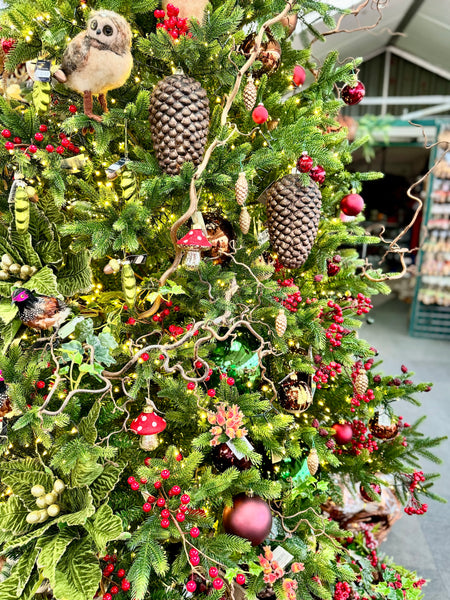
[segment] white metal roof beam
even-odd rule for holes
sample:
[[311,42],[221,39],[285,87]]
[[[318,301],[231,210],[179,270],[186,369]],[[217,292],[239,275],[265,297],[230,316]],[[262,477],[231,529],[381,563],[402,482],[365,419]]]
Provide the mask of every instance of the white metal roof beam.
[[450,100],[449,102],[437,105],[427,108],[415,111],[410,112],[400,116],[400,120],[408,121],[412,119],[420,118],[431,115],[434,115],[446,112],[450,110]]
[[395,46],[387,46],[386,50],[418,66],[436,74],[450,81],[450,71],[439,67],[411,53],[401,49]]
[[436,105],[450,103],[450,96],[446,95],[422,95],[420,96],[391,96],[365,97],[362,105],[381,105],[385,104],[390,105]]

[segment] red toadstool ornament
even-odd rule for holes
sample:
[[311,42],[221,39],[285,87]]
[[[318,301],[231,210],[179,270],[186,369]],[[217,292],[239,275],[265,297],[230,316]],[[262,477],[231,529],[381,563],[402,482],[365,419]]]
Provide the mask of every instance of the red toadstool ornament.
[[201,258],[201,252],[212,247],[212,245],[203,233],[200,227],[192,229],[182,238],[177,242],[178,247],[188,251],[184,263],[185,267],[190,270],[196,270],[200,264]]
[[165,420],[156,414],[151,406],[146,406],[138,417],[131,422],[130,429],[141,436],[140,447],[145,450],[153,450],[157,448],[159,444],[157,435],[165,429],[167,424]]

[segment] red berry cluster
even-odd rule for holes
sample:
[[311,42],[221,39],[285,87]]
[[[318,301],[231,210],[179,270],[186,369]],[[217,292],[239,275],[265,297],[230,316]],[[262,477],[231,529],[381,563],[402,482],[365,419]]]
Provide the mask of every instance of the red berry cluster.
[[374,525],[367,523],[362,523],[361,528],[364,534],[364,540],[365,544],[368,549],[373,551],[378,547],[378,543],[372,532]]
[[176,312],[178,312],[180,307],[178,306],[173,306],[173,302],[170,300],[166,301],[162,303],[163,308],[159,312],[152,316],[152,320],[155,322],[163,322],[165,318],[169,316],[172,310]]
[[342,364],[332,361],[328,364],[321,362],[314,375],[312,380],[317,383],[317,388],[320,389],[322,385],[328,383],[329,378],[334,379],[337,375],[342,373]]
[[9,52],[16,43],[16,40],[15,40],[11,38],[2,38],[1,41],[1,45],[3,50],[5,54],[8,54]]
[[[49,143],[44,147],[48,153],[52,153],[55,151],[60,155],[64,153],[66,149],[77,155],[81,150],[71,142],[70,138],[67,138],[66,134],[61,133],[59,134],[60,144],[55,149],[54,145]],[[48,129],[47,125],[41,124],[39,127],[39,131],[34,134],[35,141],[39,143],[44,141],[44,133],[46,133]],[[7,141],[4,147],[8,150],[14,150],[16,145],[23,145],[21,137],[14,137],[12,141]],[[25,148],[21,148],[22,151],[26,153],[29,158],[31,154],[35,154],[39,148],[36,144],[31,143]],[[2,137],[6,139],[11,137],[11,131],[7,129],[3,129],[1,132]]]
[[331,259],[327,259],[327,272],[328,276],[333,276],[339,273],[339,272],[341,268],[339,265],[342,259],[340,255],[336,255]]
[[333,451],[338,454],[342,454],[344,451],[356,455],[360,455],[362,450],[366,449],[370,454],[379,449],[376,440],[371,433],[368,433],[368,429],[366,425],[363,421],[354,418],[353,422],[347,422],[352,427],[353,435],[351,442],[353,448],[343,450],[338,448]]
[[357,297],[348,299],[352,302],[352,307],[355,311],[357,315],[367,314],[373,307],[370,297],[365,297],[362,293],[358,293]]
[[[103,600],[112,600],[113,595],[118,594],[120,590],[118,586],[112,579],[112,575],[114,574],[116,567],[117,555],[106,555],[102,560],[106,562],[106,566],[103,570],[103,576],[109,580],[112,585],[109,589],[103,596]],[[119,584],[123,592],[125,592],[129,590],[131,586],[130,582],[125,578],[126,572],[123,568],[119,568],[115,574],[120,581]]]
[[327,311],[321,308],[317,318],[323,322],[329,320],[334,321],[325,329],[325,335],[330,343],[330,350],[332,351],[334,347],[338,347],[342,344],[341,340],[346,331],[342,324],[344,322],[343,311],[340,305],[332,300],[328,300],[327,306],[332,310]]
[[294,278],[282,280],[280,279],[276,281],[280,287],[291,287],[295,290],[290,294],[283,300],[277,297],[275,299],[276,301],[281,303],[285,308],[291,312],[298,312],[298,305],[302,300],[298,286],[294,282]]
[[187,19],[182,19],[178,17],[179,13],[179,9],[172,4],[167,4],[167,18],[164,10],[158,9],[154,11],[154,15],[158,20],[162,19],[164,20],[156,25],[157,29],[164,29],[173,39],[177,39],[182,36],[192,37],[192,35],[189,31]]
[[347,582],[337,582],[335,588],[335,590],[333,598],[335,600],[347,600],[350,596],[352,590]]
[[415,514],[417,515],[426,514],[428,507],[428,505],[424,503],[421,505],[415,496],[416,487],[421,483],[425,482],[425,478],[422,471],[415,471],[413,475],[405,474],[406,478],[412,480],[409,487],[410,497],[407,505],[404,509],[404,512],[409,515]]

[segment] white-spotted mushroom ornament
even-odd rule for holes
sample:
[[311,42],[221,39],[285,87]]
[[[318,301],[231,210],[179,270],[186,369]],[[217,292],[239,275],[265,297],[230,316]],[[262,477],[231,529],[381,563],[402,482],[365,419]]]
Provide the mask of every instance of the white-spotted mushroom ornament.
[[212,247],[212,245],[203,233],[202,229],[199,227],[194,227],[182,238],[177,243],[179,248],[187,252],[184,264],[185,268],[189,270],[195,270],[199,267],[201,260],[201,253],[206,250]]
[[130,429],[140,436],[141,436],[140,443],[141,448],[148,451],[156,449],[159,445],[158,434],[162,432],[166,427],[166,422],[163,418],[156,414],[151,406],[146,406],[138,417],[131,422]]

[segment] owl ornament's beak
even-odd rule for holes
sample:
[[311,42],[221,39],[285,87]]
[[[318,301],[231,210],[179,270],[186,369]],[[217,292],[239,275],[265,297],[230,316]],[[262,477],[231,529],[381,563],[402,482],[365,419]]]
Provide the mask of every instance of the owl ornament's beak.
[[96,31],[96,34],[99,35],[101,34],[101,30],[100,29]]

